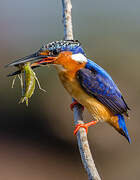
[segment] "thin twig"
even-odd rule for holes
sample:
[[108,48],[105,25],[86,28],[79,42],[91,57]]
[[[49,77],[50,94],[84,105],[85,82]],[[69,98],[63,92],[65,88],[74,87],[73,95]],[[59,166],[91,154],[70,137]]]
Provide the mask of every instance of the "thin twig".
[[[87,171],[88,177],[89,180],[101,180],[100,176],[99,175],[94,162],[93,159],[89,146],[86,130],[84,128],[80,128],[77,134],[77,137],[78,145],[81,156],[82,161],[85,169]],[[71,2],[71,0],[62,0],[63,11],[63,15],[64,31],[64,39],[67,40],[73,40],[72,22],[71,11],[72,7]],[[80,124],[84,124],[82,116],[82,110],[80,107],[80,106],[75,105],[73,109],[74,113],[74,122],[75,126],[80,123]],[[73,100],[74,102],[74,99]]]

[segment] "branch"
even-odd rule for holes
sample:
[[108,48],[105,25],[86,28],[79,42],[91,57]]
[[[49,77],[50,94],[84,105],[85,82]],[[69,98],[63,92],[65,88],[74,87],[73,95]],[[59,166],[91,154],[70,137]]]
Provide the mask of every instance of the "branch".
[[[101,180],[100,176],[99,175],[94,162],[93,159],[89,146],[87,136],[86,130],[84,128],[80,128],[77,134],[77,138],[79,150],[81,155],[81,157],[85,170],[87,171],[88,177],[89,180]],[[72,22],[71,13],[72,6],[71,4],[71,0],[62,0],[63,11],[63,15],[64,31],[64,39],[67,40],[73,40]],[[75,105],[73,109],[74,113],[74,122],[75,126],[80,123],[80,124],[84,124],[82,116],[82,110],[80,107],[80,106]],[[74,102],[74,99],[73,100]]]
[[62,0],[63,12],[63,17],[64,31],[64,39],[67,40],[73,40],[73,36],[72,23],[71,11],[72,7],[71,0]]

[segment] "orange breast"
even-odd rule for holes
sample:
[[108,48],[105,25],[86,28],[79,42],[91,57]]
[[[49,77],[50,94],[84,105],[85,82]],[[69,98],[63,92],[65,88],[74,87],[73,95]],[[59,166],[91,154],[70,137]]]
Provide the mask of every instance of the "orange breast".
[[111,118],[113,115],[107,107],[106,107],[96,99],[93,97],[87,94],[81,87],[78,81],[75,77],[71,78],[68,78],[69,76],[67,71],[63,72],[59,72],[59,77],[63,85],[70,95],[75,99],[81,104],[86,107],[89,112],[91,113],[94,118],[94,119],[102,121],[111,121]]

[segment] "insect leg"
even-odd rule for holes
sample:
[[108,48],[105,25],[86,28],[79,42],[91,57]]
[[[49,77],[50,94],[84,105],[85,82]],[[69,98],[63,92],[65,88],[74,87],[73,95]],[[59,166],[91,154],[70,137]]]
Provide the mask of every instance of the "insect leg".
[[17,77],[16,75],[13,79],[11,88],[13,88],[15,83],[15,81]]
[[46,92],[46,90],[42,88],[41,87],[41,86],[37,77],[36,78],[36,74],[34,72],[34,76],[37,82],[39,89],[45,92]]
[[18,74],[19,81],[20,79],[22,93],[22,97],[24,95],[23,82],[22,74],[20,74],[19,76]]

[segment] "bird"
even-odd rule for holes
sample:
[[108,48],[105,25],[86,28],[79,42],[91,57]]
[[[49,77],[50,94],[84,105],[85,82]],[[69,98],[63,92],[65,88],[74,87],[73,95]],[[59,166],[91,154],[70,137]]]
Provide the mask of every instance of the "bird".
[[[105,122],[113,127],[131,143],[131,140],[126,126],[125,117],[128,117],[128,110],[130,110],[121,93],[117,86],[111,77],[103,68],[87,57],[83,48],[81,44],[78,40],[62,40],[58,41],[54,41],[44,46],[37,51],[35,53],[15,61],[6,66],[17,66],[26,62],[30,62],[33,69],[42,65],[47,65],[49,64],[54,65],[58,73],[59,78],[62,84],[72,98],[73,97],[75,101],[71,105],[71,110],[77,104],[81,105],[81,106],[86,108],[91,115],[92,115],[94,120],[88,123],[82,124],[78,124],[75,128],[74,134],[76,134],[81,126],[87,130],[89,126],[97,124],[99,122]],[[18,70],[17,72],[10,74],[10,76],[20,73]]]

